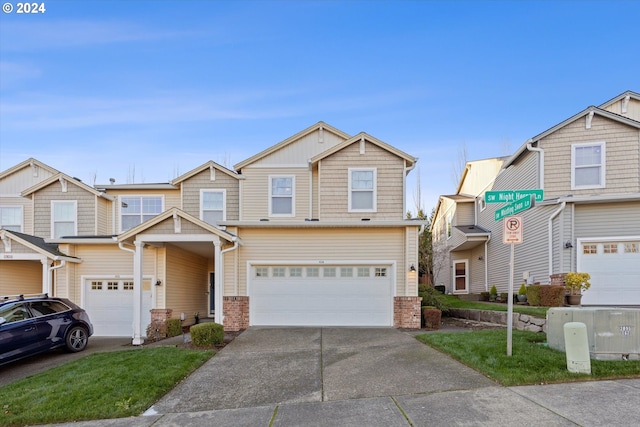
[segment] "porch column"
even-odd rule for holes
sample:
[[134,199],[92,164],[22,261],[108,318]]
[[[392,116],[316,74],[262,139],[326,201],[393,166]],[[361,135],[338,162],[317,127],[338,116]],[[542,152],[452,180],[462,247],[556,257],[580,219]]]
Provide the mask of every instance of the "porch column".
[[223,308],[222,304],[223,282],[223,273],[221,249],[221,241],[218,237],[213,243],[215,247],[214,256],[214,268],[215,272],[214,277],[214,321],[219,324],[222,324],[223,320]]
[[47,293],[49,296],[53,296],[51,292],[51,274],[49,271],[49,258],[45,258],[41,259],[42,269],[42,292],[43,294]]
[[135,243],[134,265],[134,281],[133,304],[133,334],[132,345],[142,345],[143,341],[141,332],[142,328],[141,325],[142,295],[143,261],[144,242],[138,241],[133,242]]

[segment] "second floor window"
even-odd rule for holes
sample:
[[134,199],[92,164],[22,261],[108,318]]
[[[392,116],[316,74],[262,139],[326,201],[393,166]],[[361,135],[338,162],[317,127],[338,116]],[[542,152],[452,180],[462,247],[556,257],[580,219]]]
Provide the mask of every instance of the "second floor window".
[[161,196],[127,196],[120,198],[121,226],[121,231],[126,231],[148,220],[153,218],[162,212],[163,201]]
[[595,143],[576,144],[572,145],[572,169],[571,174],[572,180],[571,184],[572,189],[591,188],[601,188],[605,187],[605,142]]
[[0,228],[11,231],[22,232],[22,207],[18,206],[4,206],[0,208]]
[[77,233],[77,201],[52,201],[52,238],[59,238],[65,236],[75,236]]
[[226,192],[223,190],[201,190],[201,219],[206,222],[212,225],[216,225],[220,221],[224,221],[226,218],[225,206],[226,202]]
[[374,212],[377,210],[376,195],[377,188],[376,181],[376,169],[355,169],[353,168],[349,170],[349,204],[348,208],[349,212]]
[[295,180],[293,176],[270,176],[269,199],[269,212],[270,216],[294,216],[294,192]]

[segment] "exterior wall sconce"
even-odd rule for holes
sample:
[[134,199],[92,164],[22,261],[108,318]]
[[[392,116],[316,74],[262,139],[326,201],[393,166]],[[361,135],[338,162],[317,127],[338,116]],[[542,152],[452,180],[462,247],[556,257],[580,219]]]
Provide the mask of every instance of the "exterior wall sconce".
[[564,244],[564,248],[569,249],[573,248],[573,246],[571,242],[572,241],[568,241]]
[[414,265],[412,264],[409,270],[411,272],[416,272],[416,269]]
[[155,283],[155,286],[161,286],[162,283],[161,280],[157,280]]

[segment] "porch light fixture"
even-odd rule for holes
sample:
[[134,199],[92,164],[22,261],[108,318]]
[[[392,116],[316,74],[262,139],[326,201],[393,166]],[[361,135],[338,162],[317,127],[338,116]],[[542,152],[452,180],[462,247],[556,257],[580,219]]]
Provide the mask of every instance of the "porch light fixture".
[[158,279],[155,283],[155,286],[161,286],[162,282],[159,280]]
[[410,267],[409,271],[412,272],[416,272],[416,269],[414,265],[412,264]]

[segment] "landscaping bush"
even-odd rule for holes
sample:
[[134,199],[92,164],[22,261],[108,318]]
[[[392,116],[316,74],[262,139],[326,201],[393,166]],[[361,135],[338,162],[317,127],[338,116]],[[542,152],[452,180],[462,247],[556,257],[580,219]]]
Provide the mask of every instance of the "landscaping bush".
[[167,327],[167,335],[168,337],[172,337],[180,335],[182,332],[182,328],[180,319],[175,319],[171,318],[173,319],[168,319],[166,323]]
[[480,301],[489,301],[490,299],[490,293],[487,291],[482,291],[484,292],[480,292]]
[[224,330],[223,325],[211,322],[207,323],[203,323],[192,325],[190,329],[191,339],[193,343],[196,347],[207,347],[220,344],[224,341]]
[[541,293],[541,286],[539,285],[531,285],[527,287],[527,300],[529,304],[529,305],[536,306],[540,306],[541,300],[540,291]]
[[499,294],[500,296],[500,302],[507,303],[508,303],[508,292],[503,292]]
[[421,306],[431,306],[436,308],[443,312],[448,312],[449,308],[449,305],[445,296],[438,291],[434,287],[427,285],[420,285],[418,295],[422,297]]
[[566,290],[564,286],[555,285],[553,286],[540,286],[540,305],[546,307],[560,307],[564,305]]
[[427,329],[435,330],[440,329],[442,311],[432,306],[422,306],[422,314],[424,326]]

